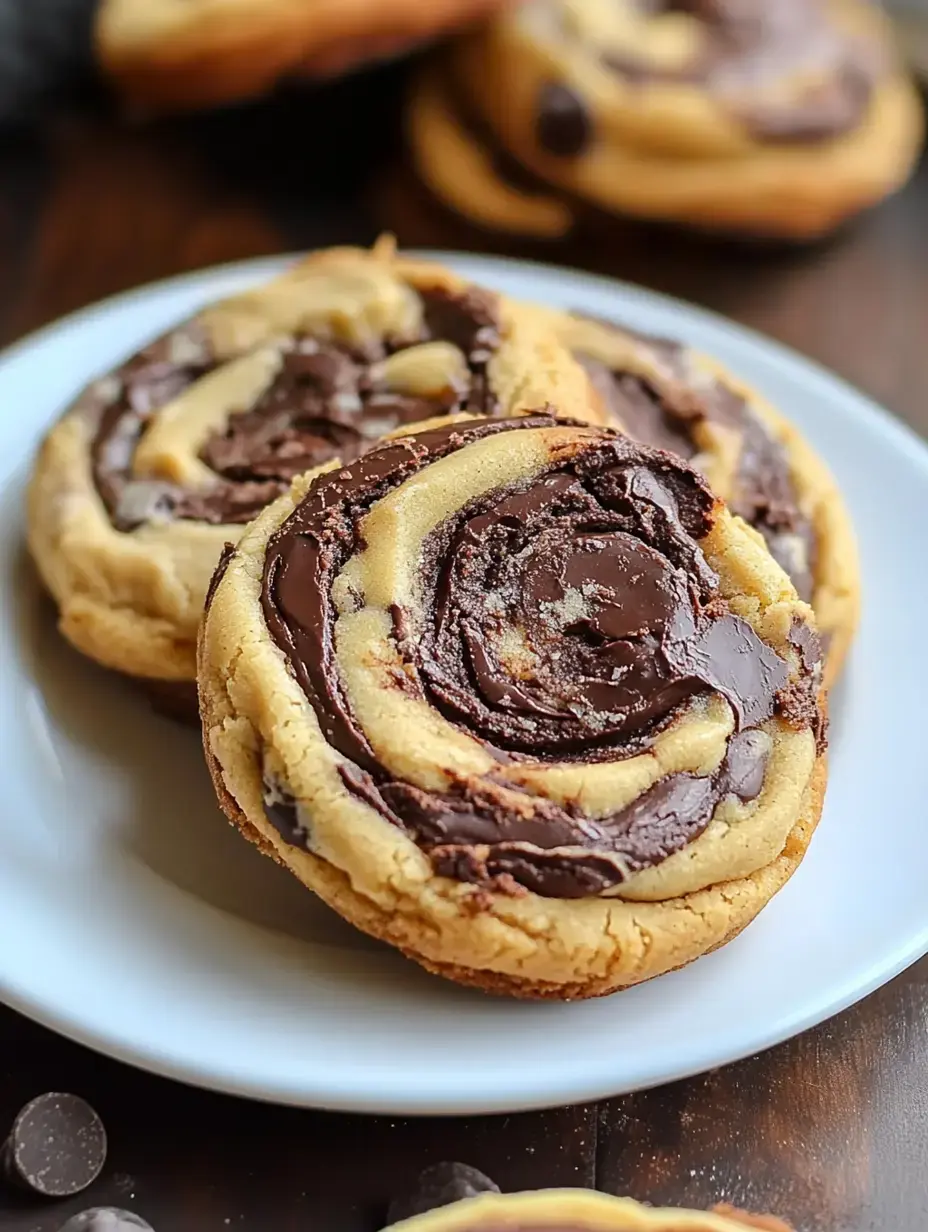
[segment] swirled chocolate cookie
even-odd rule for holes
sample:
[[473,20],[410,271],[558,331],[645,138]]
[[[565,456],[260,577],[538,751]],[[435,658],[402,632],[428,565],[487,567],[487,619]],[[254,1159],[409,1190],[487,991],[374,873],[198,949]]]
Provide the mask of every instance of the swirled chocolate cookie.
[[798,865],[819,815],[825,779],[820,649],[811,613],[757,534],[731,515],[687,462],[619,434],[539,415],[459,423],[394,438],[353,463],[304,475],[250,526],[214,577],[200,640],[198,677],[207,757],[222,806],[244,832],[349,920],[449,978],[526,997],[572,998],[603,994],[682,965],[731,938],[749,922]]
[[483,225],[545,236],[563,235],[589,205],[599,210],[762,236],[815,237],[888,194],[908,177],[920,144],[923,125],[918,95],[893,52],[888,21],[863,0],[659,0],[533,0],[502,12],[484,30],[458,43],[448,62],[428,68],[411,103],[411,141],[422,177],[450,206]]
[[511,1194],[489,1193],[434,1210],[392,1226],[404,1232],[570,1232],[791,1232],[788,1226],[775,1217],[751,1215],[729,1206],[720,1206],[709,1212],[646,1206],[632,1200],[581,1189],[555,1189]]
[[788,573],[801,599],[811,603],[826,653],[825,684],[836,679],[855,632],[859,610],[860,586],[857,551],[851,522],[842,497],[828,469],[790,422],[715,362],[670,339],[649,337],[605,321],[551,311],[546,318],[585,369],[601,398],[608,422],[649,444],[681,455],[704,474],[716,494],[763,537],[772,555]]
[[383,246],[372,252],[340,249],[316,254],[268,285],[205,309],[90,386],[52,429],[39,454],[29,497],[29,544],[47,585],[59,606],[61,630],[78,649],[107,666],[153,682],[179,682],[194,694],[196,633],[208,582],[224,544],[237,538],[246,522],[289,487],[293,477],[334,457],[350,462],[396,426],[448,414],[510,415],[552,399],[582,418],[591,414],[588,378],[546,327],[506,302],[438,267],[405,261]]

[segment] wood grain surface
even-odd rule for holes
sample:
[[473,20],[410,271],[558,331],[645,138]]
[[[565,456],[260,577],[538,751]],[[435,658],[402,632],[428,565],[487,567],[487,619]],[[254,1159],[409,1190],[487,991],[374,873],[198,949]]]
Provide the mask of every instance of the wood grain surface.
[[[158,1232],[292,1231],[375,1232],[390,1197],[429,1162],[455,1157],[479,1166],[506,1188],[587,1184],[657,1202],[705,1205],[722,1200],[783,1215],[806,1232],[926,1232],[928,1221],[928,962],[923,962],[854,1009],[774,1051],[690,1081],[605,1103],[544,1113],[441,1121],[361,1118],[267,1107],[189,1090],[96,1056],[0,1008],[0,1127],[33,1095],[52,1088],[80,1092],[100,1110],[111,1136],[109,1167],[88,1196],[57,1207],[40,1206],[0,1186],[0,1232],[54,1232],[68,1213],[95,1202],[128,1206],[148,1218]],[[146,281],[225,260],[335,242],[369,242],[386,226],[405,244],[505,251],[607,272],[694,300],[777,337],[836,370],[928,435],[928,162],[901,195],[826,244],[805,250],[728,245],[623,223],[570,248],[502,243],[452,220],[414,184],[396,137],[403,73],[392,68],[314,93],[284,96],[255,107],[149,127],[122,125],[100,109],[50,120],[35,133],[0,139],[0,340],[5,342],[87,302]]]

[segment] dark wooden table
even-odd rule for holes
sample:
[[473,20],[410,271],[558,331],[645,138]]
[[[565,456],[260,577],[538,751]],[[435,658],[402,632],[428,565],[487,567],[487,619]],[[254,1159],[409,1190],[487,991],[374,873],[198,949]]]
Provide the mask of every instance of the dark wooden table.
[[[438,1121],[362,1118],[266,1107],[199,1092],[133,1071],[62,1040],[0,1008],[0,1124],[6,1125],[22,1102],[45,1089],[74,1090],[95,1103],[110,1130],[111,1158],[92,1200],[135,1208],[161,1232],[294,1231],[374,1232],[391,1195],[429,1162],[457,1157],[483,1168],[506,1189],[585,1184],[651,1201],[703,1206],[721,1200],[782,1214],[806,1232],[926,1232],[928,1219],[928,968],[927,959],[862,1004],[788,1044],[727,1069],[648,1093],[546,1113]],[[386,226],[406,245],[493,248],[493,241],[453,222],[424,197],[403,164],[397,137],[401,76],[390,70],[313,95],[285,98],[239,111],[140,128],[117,124],[98,109],[50,121],[35,133],[0,138],[0,340],[8,341],[69,310],[131,285],[212,263],[311,245],[369,241]],[[767,332],[832,367],[928,434],[928,162],[905,192],[826,246],[798,251],[734,248],[629,224],[572,249],[519,249],[518,253],[606,271],[700,302]],[[87,1199],[49,1209],[0,1190],[1,1232],[51,1232]]]

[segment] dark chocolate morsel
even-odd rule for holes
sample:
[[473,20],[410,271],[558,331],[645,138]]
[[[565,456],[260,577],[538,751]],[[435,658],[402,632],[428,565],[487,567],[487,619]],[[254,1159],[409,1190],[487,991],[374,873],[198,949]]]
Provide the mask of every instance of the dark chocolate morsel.
[[58,1232],[153,1232],[151,1224],[132,1212],[112,1207],[95,1207],[73,1215],[61,1226]]
[[499,299],[495,293],[479,287],[467,287],[464,291],[454,292],[440,286],[420,293],[423,301],[425,325],[430,337],[449,341],[463,351],[473,367],[498,347],[500,339]]
[[310,835],[304,816],[292,794],[275,782],[266,779],[264,785],[264,808],[267,819],[289,845],[299,847],[304,850],[310,851]]
[[411,1192],[395,1197],[388,1207],[387,1226],[486,1192],[500,1193],[499,1186],[478,1169],[458,1162],[440,1162],[429,1167],[421,1172]]
[[588,110],[580,97],[570,88],[560,83],[546,83],[540,90],[537,101],[536,120],[536,136],[539,144],[547,153],[562,157],[574,157],[582,153],[590,143],[593,126]]
[[810,728],[815,738],[817,752],[824,752],[827,742],[828,719],[820,704],[819,689],[819,673],[813,676],[804,675],[797,681],[788,685],[780,691],[777,698],[778,708],[784,720],[797,729]]
[[46,1093],[35,1098],[19,1112],[3,1149],[2,1161],[4,1171],[11,1182],[43,1197],[66,1197],[76,1194],[91,1184],[101,1172],[107,1155],[106,1133],[98,1115],[86,1101],[72,1094]]
[[802,622],[797,618],[793,618],[788,636],[789,642],[799,653],[803,666],[808,672],[813,673],[821,667],[824,652],[822,640],[816,631],[809,625]]
[[[609,49],[600,56],[601,63],[632,86],[653,82],[698,85],[758,142],[813,142],[827,140],[856,127],[866,114],[876,80],[884,70],[881,48],[842,27],[827,4],[811,0],[648,0],[647,8],[688,13],[701,24],[701,36],[692,56],[670,67],[659,65],[632,50],[619,53]],[[770,89],[782,82],[792,88]]]

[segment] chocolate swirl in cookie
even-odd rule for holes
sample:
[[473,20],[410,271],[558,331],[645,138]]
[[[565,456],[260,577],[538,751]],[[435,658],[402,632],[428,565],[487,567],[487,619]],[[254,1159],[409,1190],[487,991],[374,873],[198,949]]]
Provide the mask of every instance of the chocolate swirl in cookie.
[[295,477],[337,457],[350,462],[398,427],[434,418],[515,416],[551,401],[576,419],[599,416],[584,372],[550,327],[524,308],[435,264],[404,259],[386,239],[372,250],[330,249],[310,255],[270,281],[208,305],[84,391],[51,429],[42,444],[29,489],[29,547],[59,608],[61,630],[83,653],[131,676],[155,682],[194,682],[197,634],[209,583],[224,543],[237,542],[248,522],[286,490]]
[[[314,333],[306,329],[272,342],[268,348],[248,358],[217,355],[204,328],[196,321],[159,338],[94,388],[101,420],[92,444],[93,476],[99,493],[117,529],[127,531],[149,520],[191,520],[217,524],[243,524],[284,490],[295,476],[334,457],[352,460],[399,426],[458,411],[492,416],[497,404],[487,378],[487,364],[499,345],[501,325],[496,295],[474,287],[457,294],[439,286],[419,291],[420,310],[411,314],[409,333],[385,331],[382,337],[340,340],[329,327]],[[156,413],[229,363],[243,373],[240,387],[231,379],[215,396],[226,401],[225,411],[199,442],[196,457],[205,470],[194,489],[156,474],[138,475],[137,452]]]
[[[722,515],[704,480],[682,460],[616,434],[563,426],[541,414],[524,418],[459,424],[398,439],[318,478],[266,545],[261,602],[267,628],[311,704],[345,787],[414,839],[441,874],[508,892],[567,898],[602,894],[667,859],[703,834],[723,801],[751,804],[763,791],[774,740],[769,724],[818,728],[818,652],[771,646],[730,604],[702,546]],[[311,848],[311,828],[285,787],[267,775],[267,816],[287,842]],[[404,773],[387,714],[395,699],[423,725],[406,733],[423,744],[421,763]],[[657,746],[687,738],[713,741],[713,753],[665,774]],[[596,807],[586,807],[584,775],[603,786],[616,768],[642,777],[606,785]],[[470,477],[466,499],[457,499],[464,472]]]
[[[615,0],[605,5],[564,2],[555,7],[565,41],[596,50],[599,62],[631,85],[677,84],[702,88],[744,126],[753,139],[763,142],[824,140],[857,127],[869,104],[874,83],[881,70],[877,49],[843,28],[822,0],[630,0]],[[569,109],[563,96],[556,99],[545,86],[538,100],[538,136],[542,147],[555,154],[578,154],[593,136],[568,150],[556,139],[562,130],[553,117],[576,113],[583,103],[578,97]]]
[[[718,465],[711,481],[733,510],[762,534],[773,557],[790,576],[801,599],[813,600],[817,549],[816,533],[811,519],[802,508],[785,447],[743,395],[719,377],[697,369],[687,348],[675,341],[642,335],[601,321],[588,321],[589,335],[584,339],[584,318],[564,323],[577,359],[583,364],[604,404],[610,421],[637,439],[700,464],[708,454],[724,455],[724,474]],[[627,351],[626,363],[607,357],[611,341]]]

